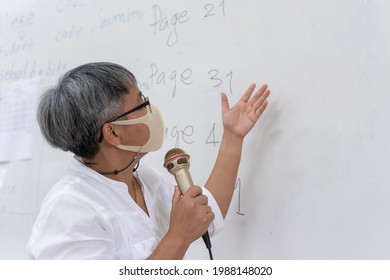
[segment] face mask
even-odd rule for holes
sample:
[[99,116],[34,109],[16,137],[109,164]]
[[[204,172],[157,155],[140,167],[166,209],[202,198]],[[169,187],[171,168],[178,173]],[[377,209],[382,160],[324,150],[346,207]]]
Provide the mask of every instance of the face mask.
[[123,125],[145,124],[149,129],[150,136],[148,141],[142,146],[138,146],[120,145],[116,146],[120,149],[128,151],[145,153],[159,150],[161,148],[164,141],[164,124],[162,116],[158,108],[151,103],[151,113],[148,109],[146,115],[139,118],[128,120],[113,121],[112,124]]

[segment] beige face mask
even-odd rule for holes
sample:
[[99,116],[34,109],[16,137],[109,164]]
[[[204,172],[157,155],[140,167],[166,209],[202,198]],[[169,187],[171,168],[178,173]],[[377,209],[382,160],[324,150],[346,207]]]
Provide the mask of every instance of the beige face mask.
[[151,103],[151,112],[148,110],[146,115],[139,118],[128,120],[120,120],[111,122],[112,124],[123,125],[145,124],[149,128],[150,136],[148,141],[142,146],[138,146],[120,145],[116,146],[120,149],[128,151],[145,153],[159,150],[162,146],[164,141],[164,130],[165,128],[163,119],[161,114],[158,108]]

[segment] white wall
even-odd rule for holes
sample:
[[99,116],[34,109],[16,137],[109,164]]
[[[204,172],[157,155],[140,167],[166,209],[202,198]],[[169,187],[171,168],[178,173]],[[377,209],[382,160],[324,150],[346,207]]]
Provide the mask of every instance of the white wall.
[[[320,1],[298,0],[254,1],[212,0],[190,1],[124,1],[61,0],[14,1],[0,0],[0,103],[6,86],[15,81],[33,78],[39,80],[40,93],[66,71],[80,64],[95,61],[109,61],[123,64],[136,75],[141,89],[163,112],[167,128],[166,142],[162,150],[145,158],[141,164],[148,162],[163,171],[162,163],[165,152],[174,146],[180,146],[192,155],[191,171],[196,184],[204,184],[212,167],[219,146],[206,142],[221,140],[221,130],[219,91],[227,91],[231,104],[235,103],[251,82],[268,83],[272,91],[269,107],[257,126],[246,139],[238,183],[224,231],[213,240],[213,252],[216,259],[388,259],[390,255],[390,224],[387,219],[390,208],[390,148],[390,111],[387,107],[390,102],[390,2],[385,0],[336,0]],[[0,259],[27,258],[24,248],[44,195],[65,169],[72,155],[54,150],[42,141],[37,124],[35,130],[33,159],[0,163]],[[207,258],[207,252],[200,240],[190,250],[188,258]]]

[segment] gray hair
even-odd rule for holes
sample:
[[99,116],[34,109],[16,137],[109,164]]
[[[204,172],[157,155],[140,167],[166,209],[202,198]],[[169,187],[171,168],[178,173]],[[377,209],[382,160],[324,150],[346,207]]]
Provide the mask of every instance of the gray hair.
[[91,158],[95,156],[99,149],[98,136],[103,125],[110,119],[123,112],[122,95],[129,93],[130,89],[137,86],[137,82],[133,74],[122,66],[116,64],[103,62],[82,65],[64,74],[56,86],[46,91],[41,97],[38,108],[37,117],[40,128],[43,135],[47,142],[52,146],[66,151],[70,151],[79,157]]

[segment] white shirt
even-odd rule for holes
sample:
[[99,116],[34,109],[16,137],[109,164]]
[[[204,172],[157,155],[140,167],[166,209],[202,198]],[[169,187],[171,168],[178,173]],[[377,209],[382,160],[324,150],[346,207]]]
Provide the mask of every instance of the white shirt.
[[[33,228],[32,234],[27,245],[27,249],[33,259],[145,259],[150,255],[168,230],[174,185],[161,174],[151,167],[141,164],[139,169],[135,174],[142,187],[146,204],[148,208],[149,216],[138,206],[130,196],[126,184],[107,178],[74,159],[66,173],[56,185],[50,190],[45,199]],[[209,191],[203,187],[203,193],[208,196],[209,204],[215,214],[215,218],[209,229],[210,235],[214,235],[223,229],[223,218],[215,200]]]

